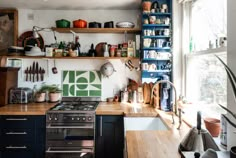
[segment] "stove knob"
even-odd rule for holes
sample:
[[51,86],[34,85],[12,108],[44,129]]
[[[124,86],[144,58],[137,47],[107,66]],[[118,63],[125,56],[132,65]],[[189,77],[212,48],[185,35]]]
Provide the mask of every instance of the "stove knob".
[[80,119],[78,116],[77,118],[78,122]]
[[72,120],[74,120],[73,116],[71,119]]
[[86,117],[83,117],[82,120],[85,121],[86,119]]
[[56,117],[53,119],[56,121],[59,119]]
[[88,118],[88,121],[91,121],[92,119],[92,117],[90,115]]
[[53,119],[49,116],[48,118],[50,122],[52,120]]

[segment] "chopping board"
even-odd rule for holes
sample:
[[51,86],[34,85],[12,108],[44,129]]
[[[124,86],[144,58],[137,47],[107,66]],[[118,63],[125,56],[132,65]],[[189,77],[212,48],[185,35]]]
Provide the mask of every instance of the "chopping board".
[[143,85],[143,99],[145,104],[149,104],[150,102],[151,93],[150,84],[145,82]]
[[160,96],[159,89],[160,91],[160,86],[158,83],[158,86],[157,84],[153,90],[153,98],[151,98],[151,103],[149,104],[153,105],[154,108],[156,108],[160,109]]

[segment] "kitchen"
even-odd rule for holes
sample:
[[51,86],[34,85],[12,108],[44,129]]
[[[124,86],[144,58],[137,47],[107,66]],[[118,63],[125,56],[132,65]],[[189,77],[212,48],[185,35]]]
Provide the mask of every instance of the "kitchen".
[[[136,9],[128,10],[122,10],[122,12],[118,9],[109,11],[104,10],[105,4],[102,5],[100,10],[96,10],[92,7],[88,10],[86,8],[92,4],[85,4],[85,9],[85,10],[80,9],[75,11],[71,5],[71,9],[62,11],[49,8],[45,10],[35,9],[28,9],[29,7],[25,9],[18,9],[19,16],[18,23],[19,23],[18,32],[19,36],[26,31],[32,30],[33,26],[37,26],[45,28],[55,27],[55,21],[62,18],[72,21],[79,18],[88,20],[88,22],[97,21],[102,23],[113,20],[114,24],[120,21],[132,21],[136,27],[140,17],[141,2],[137,2],[132,6]],[[71,59],[56,59],[56,66],[58,71],[57,75],[52,73],[51,69],[54,65],[54,60],[36,59],[33,60],[25,58],[23,62],[25,68],[31,66],[33,61],[38,62],[40,66],[45,66],[47,73],[45,75],[45,81],[49,84],[61,84],[62,70],[99,70],[100,68],[105,62],[104,60],[93,60],[85,59],[81,60]],[[124,89],[127,85],[128,77],[136,81],[140,82],[140,72],[136,71],[130,71],[125,65],[123,60],[109,60],[113,65],[116,71],[108,78],[102,78],[102,95],[101,100],[106,102],[106,98],[113,97],[118,90]],[[91,43],[97,44],[99,42],[103,41],[115,44],[122,43],[124,36],[123,34],[104,34],[79,33],[80,42],[82,51],[87,51],[90,47]],[[228,64],[233,67],[234,52],[233,54],[234,47],[233,43],[234,39],[234,34],[233,27],[235,22],[228,20],[228,35],[227,39],[228,45]],[[173,8],[177,14],[173,14],[174,24],[173,23],[174,33],[174,37],[173,37],[175,53],[179,55],[180,49],[178,43],[179,39],[177,27],[181,25],[178,21],[178,5],[177,1],[173,1]],[[182,81],[177,77],[179,73],[181,65],[176,62],[173,67],[175,68],[173,80],[177,88],[177,93],[180,94],[181,84]],[[39,33],[43,35],[44,43],[49,44],[55,42],[52,32],[48,32],[40,31]],[[39,87],[41,83],[25,82],[20,72],[18,83],[19,86],[33,88],[34,84],[38,84],[37,87]],[[72,41],[73,36],[72,34],[56,33],[57,41]],[[235,6],[235,2],[229,0],[228,5],[228,10],[229,14],[228,17],[233,16],[233,12],[230,10]],[[136,67],[139,63],[135,58],[132,62]],[[44,106],[40,107],[36,107],[33,111],[37,113],[36,109],[39,108],[43,111]],[[6,1],[6,7],[9,8],[13,5]],[[134,39],[133,34],[128,34],[128,39]],[[117,107],[118,111],[122,113],[121,108],[115,106],[115,110]],[[48,72],[46,65],[49,64],[50,68]],[[43,3],[51,3],[49,0]],[[48,5],[42,5],[42,8],[46,7]],[[174,58],[181,58],[176,55]],[[109,112],[111,107],[107,107]],[[228,138],[230,143],[231,138]],[[117,4],[118,6],[122,4]],[[232,100],[232,105],[234,104]]]

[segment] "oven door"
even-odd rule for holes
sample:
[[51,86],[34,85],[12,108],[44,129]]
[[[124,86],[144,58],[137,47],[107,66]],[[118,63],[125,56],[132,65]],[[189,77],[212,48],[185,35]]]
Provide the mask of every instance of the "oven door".
[[49,147],[46,151],[46,158],[94,158],[93,148],[87,148],[71,147]]

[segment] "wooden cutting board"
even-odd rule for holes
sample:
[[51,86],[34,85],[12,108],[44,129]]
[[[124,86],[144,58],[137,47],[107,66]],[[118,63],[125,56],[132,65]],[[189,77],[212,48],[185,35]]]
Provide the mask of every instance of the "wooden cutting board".
[[150,85],[149,84],[145,82],[143,85],[143,99],[145,104],[149,104],[150,102],[150,96],[151,98],[150,93],[151,95],[150,89]]

